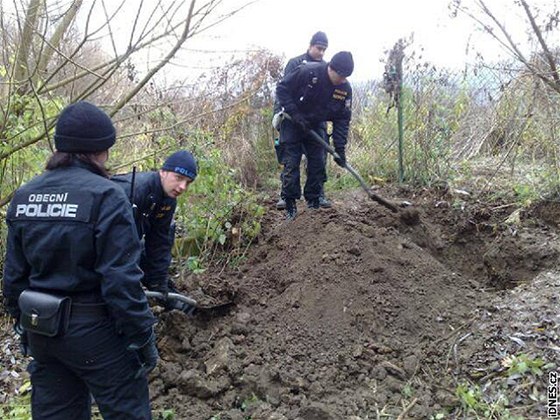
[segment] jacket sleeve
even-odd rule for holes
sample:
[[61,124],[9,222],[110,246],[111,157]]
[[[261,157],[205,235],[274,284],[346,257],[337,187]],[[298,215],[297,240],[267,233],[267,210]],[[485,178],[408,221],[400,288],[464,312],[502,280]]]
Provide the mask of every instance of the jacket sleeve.
[[286,73],[284,77],[277,86],[276,91],[276,96],[279,103],[289,115],[293,117],[300,112],[297,105],[292,98],[298,90],[300,85],[305,82],[305,78],[306,72],[304,67],[300,67],[300,68],[289,73]]
[[29,281],[30,267],[24,255],[21,243],[20,232],[18,229],[22,226],[15,226],[8,220],[8,231],[6,249],[6,254],[4,262],[4,269],[2,285],[3,290],[4,302],[6,309],[11,316],[15,318],[19,318],[20,312],[18,304],[19,295],[29,286]]
[[[284,73],[282,74],[286,75],[296,70],[301,62],[297,58],[293,58],[289,60],[284,69]],[[275,114],[281,111],[282,108],[277,97],[275,97],[274,108],[273,110]]]
[[142,258],[141,267],[144,271],[144,284],[149,285],[163,285],[167,283],[168,271],[171,261],[171,252],[174,238],[171,230],[171,226],[176,205],[175,202],[160,218],[157,212],[150,217],[151,227],[149,232],[145,237],[145,242],[144,246],[145,252]]
[[95,242],[97,258],[95,267],[97,272],[102,276],[101,289],[102,296],[117,324],[117,329],[123,332],[131,343],[142,342],[155,321],[141,286],[142,272],[138,265],[141,249],[137,235],[129,203],[123,191],[116,186],[106,192],[100,204],[97,222],[95,229]]
[[351,111],[352,103],[352,90],[349,86],[347,95],[344,106],[332,119],[333,125],[333,143],[335,148],[345,148],[347,142],[347,138],[349,130],[350,123],[352,110]]

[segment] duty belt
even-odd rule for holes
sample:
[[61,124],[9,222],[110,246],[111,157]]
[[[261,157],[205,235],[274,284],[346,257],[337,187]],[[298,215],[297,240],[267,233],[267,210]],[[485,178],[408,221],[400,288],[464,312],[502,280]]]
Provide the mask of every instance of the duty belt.
[[102,303],[78,303],[72,302],[70,316],[72,318],[78,317],[81,318],[100,318],[107,317],[109,314],[106,304]]

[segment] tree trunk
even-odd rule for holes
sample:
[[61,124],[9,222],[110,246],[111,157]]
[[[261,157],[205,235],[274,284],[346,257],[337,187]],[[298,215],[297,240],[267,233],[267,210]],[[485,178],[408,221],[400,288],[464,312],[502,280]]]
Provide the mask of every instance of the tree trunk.
[[12,80],[18,92],[24,92],[27,90],[27,86],[30,76],[28,59],[30,54],[33,36],[37,28],[39,11],[40,11],[42,4],[42,0],[30,0],[23,27],[20,44],[17,51],[17,56],[15,63]]

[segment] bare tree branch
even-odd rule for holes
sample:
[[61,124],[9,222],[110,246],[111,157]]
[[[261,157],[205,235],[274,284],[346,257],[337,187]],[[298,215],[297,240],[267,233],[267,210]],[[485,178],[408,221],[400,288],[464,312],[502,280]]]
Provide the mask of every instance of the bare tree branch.
[[[105,15],[105,18],[107,22],[107,27],[109,32],[109,36],[115,57],[119,56],[118,51],[115,42],[115,38],[112,30],[108,12],[104,0],[101,1],[102,5],[103,11]],[[140,2],[143,3],[143,0]]]
[[557,90],[558,90],[560,94],[560,77],[555,63],[555,59],[553,55],[550,51],[543,37],[540,29],[536,23],[528,4],[525,0],[520,0],[530,22],[532,28],[539,42],[544,53],[546,59],[551,70],[551,74],[555,82],[558,86]]
[[[82,78],[88,75],[93,71],[95,72],[104,68],[117,66],[124,62],[135,53],[153,44],[169,35],[174,30],[182,25],[182,22],[177,24],[173,27],[166,31],[149,39],[149,40],[137,44],[131,48],[127,49],[125,53],[121,55],[91,68],[54,84],[45,87],[39,90],[39,93],[44,93],[58,89],[66,85]],[[83,38],[82,44],[86,42],[87,38]],[[65,63],[60,65],[63,67]]]
[[182,46],[187,39],[189,34],[192,16],[193,11],[196,1],[192,0],[186,20],[185,20],[183,33],[175,45],[166,56],[166,57],[159,62],[137,85],[133,90],[119,101],[109,115],[113,116],[145,86],[159,70],[165,66]]
[[74,0],[65,14],[62,20],[55,30],[48,43],[49,48],[48,48],[41,54],[39,62],[37,66],[37,72],[39,76],[46,74],[46,69],[55,51],[59,46],[63,36],[68,30],[82,4],[83,0]]
[[[66,13],[56,16],[48,11],[43,16],[39,12],[41,7],[47,4],[46,0],[30,0],[24,15],[16,6],[17,19],[14,24],[20,27],[20,39],[14,38],[10,50],[16,53],[15,63],[10,65],[8,52],[4,52],[8,80],[0,105],[0,109],[4,115],[0,123],[0,138],[4,139],[0,152],[0,165],[14,164],[13,155],[46,138],[55,125],[55,119],[52,108],[60,103],[60,94],[71,101],[90,97],[111,80],[120,81],[114,76],[133,55],[161,41],[177,38],[165,56],[137,83],[117,101],[111,112],[112,117],[142,91],[150,81],[177,53],[192,36],[221,22],[246,6],[208,23],[210,15],[216,12],[216,8],[224,2],[220,0],[208,0],[195,12],[195,7],[200,5],[193,0],[189,5],[181,1],[173,0],[165,4],[161,0],[150,10],[138,9],[131,31],[127,34],[128,48],[122,54],[116,49],[119,45],[115,26],[111,22],[124,7],[125,0],[121,0],[114,12],[105,9],[104,23],[91,29],[93,12],[97,0],[93,0],[86,16],[85,27],[78,39],[71,29],[83,7],[83,0],[68,0]],[[88,65],[82,57],[88,46],[96,42],[94,37],[109,32],[115,56],[108,60],[100,60],[94,65]],[[28,89],[21,112],[34,113],[34,117],[22,129],[15,125],[8,128],[5,124],[17,104],[12,93],[24,87]],[[197,117],[187,113],[189,121],[218,111],[201,112]],[[60,19],[51,37],[49,22],[55,22]],[[168,130],[185,123],[185,119],[159,131]],[[0,29],[6,38],[5,22],[2,14]],[[35,62],[34,72],[30,72],[29,62]],[[21,181],[17,175],[9,182],[16,183]],[[53,69],[48,69],[54,61],[58,65]],[[185,7],[189,11],[184,18]],[[55,7],[60,11],[60,2]],[[120,86],[130,86],[127,82]],[[68,90],[61,93],[62,87]],[[241,97],[240,102],[248,99]],[[65,38],[70,33],[73,37]],[[0,176],[7,172],[0,171]]]
[[492,24],[487,24],[480,18],[466,8],[458,4],[457,9],[468,16],[476,22],[516,59],[522,63],[528,70],[532,74],[537,77],[553,90],[560,93],[560,76],[557,69],[554,58],[542,36],[542,33],[538,27],[531,12],[530,7],[526,0],[519,0],[527,16],[532,31],[537,38],[550,69],[550,72],[544,73],[539,69],[537,65],[527,58],[504,25],[495,15],[484,0],[474,0],[474,2],[488,19],[489,18]]

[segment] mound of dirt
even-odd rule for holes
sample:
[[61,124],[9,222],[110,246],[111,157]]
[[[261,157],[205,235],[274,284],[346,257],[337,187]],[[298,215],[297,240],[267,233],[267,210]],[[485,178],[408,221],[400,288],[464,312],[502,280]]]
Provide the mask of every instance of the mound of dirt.
[[[337,199],[333,209],[302,210],[294,222],[284,222],[281,212],[270,211],[260,242],[250,250],[248,261],[237,271],[185,281],[185,289],[192,285],[217,284],[236,293],[236,306],[227,316],[210,319],[189,319],[177,312],[162,314],[158,332],[162,360],[151,381],[155,407],[173,409],[178,418],[203,419],[354,419],[384,416],[391,418],[425,418],[459,404],[455,395],[459,365],[482,360],[476,353],[483,343],[462,338],[471,331],[478,331],[482,313],[498,296],[491,289],[503,289],[531,279],[541,270],[557,263],[558,246],[542,246],[543,237],[551,245],[557,234],[545,224],[515,235],[505,222],[508,208],[500,212],[473,202],[456,205],[457,197],[444,197],[448,202],[430,194],[418,195],[401,191],[402,199],[415,201],[415,209],[393,214],[356,192]],[[496,286],[496,272],[506,280]],[[457,342],[461,340],[461,355],[457,355]]]
[[[158,338],[161,360],[149,379],[154,410],[164,419],[163,411],[172,410],[175,419],[214,420],[316,420],[390,418],[505,418],[511,414],[525,418],[545,418],[547,374],[558,369],[559,336],[558,295],[560,276],[558,269],[560,202],[543,202],[523,211],[508,203],[487,202],[462,190],[422,191],[386,190],[380,195],[413,202],[413,207],[394,214],[368,199],[362,192],[344,193],[334,200],[334,209],[302,210],[294,222],[285,222],[282,213],[271,209],[263,221],[263,231],[241,268],[187,277],[177,285],[195,298],[211,296],[210,305],[235,295],[235,305],[219,315],[190,317],[180,312],[159,312]],[[0,348],[2,400],[7,401],[27,376],[12,333],[6,325],[4,346]]]

